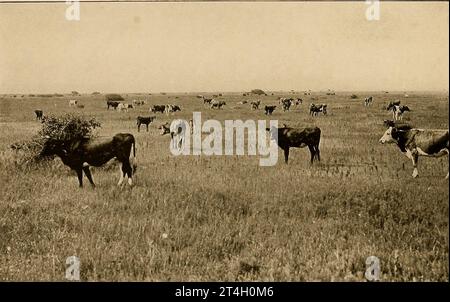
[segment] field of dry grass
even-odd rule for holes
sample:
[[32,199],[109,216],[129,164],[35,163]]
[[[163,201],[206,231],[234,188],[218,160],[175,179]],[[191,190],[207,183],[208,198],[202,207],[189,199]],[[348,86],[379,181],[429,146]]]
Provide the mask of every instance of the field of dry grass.
[[[448,158],[419,158],[419,178],[413,180],[411,162],[393,145],[381,145],[377,143],[385,130],[382,121],[392,116],[382,108],[389,100],[400,99],[413,110],[405,115],[417,128],[448,128],[448,95],[410,93],[408,98],[398,94],[351,92],[332,96],[316,93],[317,103],[328,103],[329,116],[313,118],[307,114],[311,96],[302,96],[304,104],[285,114],[277,109],[271,118],[292,126],[318,126],[322,129],[321,163],[309,167],[309,150],[292,149],[289,166],[284,164],[281,151],[276,167],[259,167],[259,156],[173,156],[169,151],[169,136],[160,136],[156,126],[175,118],[192,118],[192,111],[202,111],[202,119],[267,119],[262,110],[252,111],[249,104],[239,105],[239,101],[257,99],[236,94],[223,94],[227,104],[223,110],[204,108],[201,100],[190,94],[123,95],[129,101],[135,98],[148,100],[147,105],[122,113],[107,110],[103,95],[83,95],[77,98],[86,108],[69,108],[68,100],[75,97],[1,97],[0,105],[0,280],[64,280],[67,256],[77,255],[81,262],[81,280],[218,281],[252,280],[265,281],[363,281],[367,257],[374,255],[381,260],[381,279],[385,281],[448,280],[449,213],[447,172]],[[97,186],[95,190],[88,185],[79,189],[75,174],[57,160],[38,169],[14,165],[14,153],[9,149],[10,143],[30,137],[41,128],[32,111],[37,108],[44,109],[44,115],[72,112],[95,117],[101,122],[100,136],[129,131],[137,138],[137,169],[134,188],[116,186],[120,174],[115,166],[92,169]],[[150,104],[180,104],[183,111],[171,116],[158,114],[149,132],[137,132],[135,116],[147,114]],[[263,104],[275,104],[279,94],[260,97]],[[363,107],[363,96],[374,95],[374,105],[368,108]],[[354,93],[360,97],[356,101],[349,98]]]

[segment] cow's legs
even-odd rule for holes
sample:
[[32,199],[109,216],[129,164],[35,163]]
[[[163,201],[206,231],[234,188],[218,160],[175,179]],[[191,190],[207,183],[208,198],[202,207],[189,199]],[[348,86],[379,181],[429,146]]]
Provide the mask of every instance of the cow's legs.
[[140,132],[140,124],[138,124],[138,132]]
[[412,177],[415,178],[418,176],[417,161],[418,163],[418,153],[413,153],[411,157],[413,164],[414,169],[413,172]]
[[282,149],[284,150],[285,162],[287,165],[288,163],[289,151],[289,147],[284,148],[286,149]]
[[122,162],[120,169],[119,168],[120,174],[120,178],[118,184],[118,186],[121,186],[123,182],[125,174],[125,172],[123,170],[123,164]]
[[127,177],[128,175],[128,183],[131,187],[132,185],[132,168],[128,159],[126,159],[122,164],[122,169],[124,177],[126,173]]
[[90,171],[89,166],[83,166],[83,170],[87,177],[89,181],[93,188],[94,186],[95,188],[95,185],[93,181],[92,175]]
[[319,145],[315,145],[317,146],[314,146],[317,158],[320,163],[320,154]]
[[310,165],[311,164],[312,166],[313,162],[315,155],[315,150],[313,145],[309,145],[308,147],[310,151],[311,157]]
[[80,188],[83,187],[83,183],[82,176],[83,178],[82,172],[83,174],[82,169],[77,169],[76,171],[79,183],[79,186]]
[[146,124],[146,130],[148,133],[149,128],[149,124]]

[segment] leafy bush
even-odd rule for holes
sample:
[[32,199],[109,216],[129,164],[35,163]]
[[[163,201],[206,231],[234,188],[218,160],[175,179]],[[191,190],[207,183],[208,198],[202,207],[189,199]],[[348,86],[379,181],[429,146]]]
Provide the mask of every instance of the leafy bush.
[[265,93],[263,90],[259,89],[255,89],[251,90],[251,93],[259,95],[264,95]]
[[121,95],[117,94],[107,94],[106,96],[105,94],[106,101],[124,101],[124,99]]
[[42,158],[40,158],[40,154],[46,141],[50,139],[66,141],[71,141],[83,138],[88,138],[93,136],[93,130],[96,128],[101,127],[101,123],[94,119],[96,118],[86,119],[80,116],[76,116],[72,114],[68,114],[61,116],[47,116],[42,119],[42,127],[35,136],[30,139],[17,142],[11,145],[11,149],[17,151],[20,158],[17,162],[20,164],[31,163],[35,163]]

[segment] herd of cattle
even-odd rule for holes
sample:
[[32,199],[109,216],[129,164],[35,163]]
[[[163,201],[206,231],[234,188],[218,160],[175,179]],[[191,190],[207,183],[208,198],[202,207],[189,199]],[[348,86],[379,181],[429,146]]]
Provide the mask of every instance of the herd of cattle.
[[[110,138],[80,140],[69,145],[77,147],[66,150],[66,144],[47,138],[41,156],[55,155],[59,156],[63,162],[77,172],[80,188],[82,184],[82,176],[84,171],[90,183],[95,186],[88,165],[101,166],[111,159],[116,157],[121,164],[121,177],[118,184],[121,185],[125,177],[128,177],[128,183],[132,185],[133,166],[130,162],[131,149],[135,156],[135,139],[133,135],[129,134],[117,134]],[[391,101],[385,108],[393,113],[393,120],[387,120],[383,122],[388,128],[380,140],[380,144],[389,143],[395,143],[406,156],[413,161],[413,178],[418,176],[417,164],[419,156],[425,156],[438,157],[449,154],[449,130],[435,130],[417,129],[401,122],[404,112],[411,111],[407,105],[400,105],[400,101]],[[283,123],[283,127],[267,129],[272,135],[276,132],[278,136],[277,144],[284,152],[286,165],[288,161],[290,147],[301,148],[308,147],[311,155],[311,165],[316,158],[320,162],[320,153],[319,146],[321,134],[321,129],[317,127],[291,128]],[[136,106],[146,105],[146,101],[134,100],[132,104],[113,101],[107,101],[107,109],[112,108],[119,111],[127,110]],[[279,98],[278,102],[284,112],[289,111],[292,106],[300,106],[304,101],[300,98]],[[182,109],[177,105],[169,104],[167,105],[153,105],[149,110],[153,113],[174,113]],[[214,109],[220,109],[226,105],[225,101],[201,96],[204,105]],[[321,113],[327,116],[327,104],[310,104],[308,113],[312,116],[317,116]],[[145,125],[148,132],[149,125],[155,121],[156,116],[137,116],[136,122],[139,133],[141,125]],[[170,134],[172,138],[180,133],[176,128],[172,129],[168,122],[159,127],[161,135]],[[271,115],[275,110],[277,105],[265,105],[264,114]],[[249,103],[252,110],[258,110],[261,104],[261,100],[254,100]],[[373,104],[373,96],[364,99],[364,106],[368,107]],[[35,112],[37,120],[43,120],[43,111],[38,108]],[[68,105],[81,108],[76,100],[70,100]],[[241,101],[240,104],[246,104],[248,101]],[[192,132],[192,119],[190,124]]]

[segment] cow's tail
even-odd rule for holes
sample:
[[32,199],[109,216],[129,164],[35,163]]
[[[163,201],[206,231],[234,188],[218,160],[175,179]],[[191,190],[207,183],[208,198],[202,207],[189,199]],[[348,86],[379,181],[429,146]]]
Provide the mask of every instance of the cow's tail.
[[130,159],[133,171],[133,174],[136,173],[137,168],[136,157],[136,149],[135,144],[136,144],[134,136],[131,137],[132,149],[132,153],[133,155],[131,157],[131,151],[130,154]]

